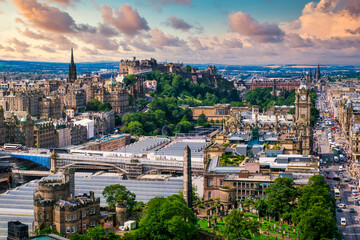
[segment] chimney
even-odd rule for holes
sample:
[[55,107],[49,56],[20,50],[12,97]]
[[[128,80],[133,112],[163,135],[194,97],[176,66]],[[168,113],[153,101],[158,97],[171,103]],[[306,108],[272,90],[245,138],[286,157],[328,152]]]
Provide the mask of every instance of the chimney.
[[183,167],[183,196],[188,205],[189,208],[192,208],[192,184],[191,157],[191,151],[188,145],[187,144],[184,150]]
[[90,198],[93,202],[95,200],[94,193],[93,191],[90,191]]

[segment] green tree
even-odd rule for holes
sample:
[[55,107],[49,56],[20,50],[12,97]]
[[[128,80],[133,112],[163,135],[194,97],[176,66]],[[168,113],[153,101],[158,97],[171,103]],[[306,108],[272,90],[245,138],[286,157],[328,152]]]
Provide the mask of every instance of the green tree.
[[127,131],[132,135],[137,136],[142,135],[144,131],[143,129],[143,125],[140,122],[136,121],[132,121],[128,124],[127,129]]
[[187,207],[185,200],[178,195],[173,195],[166,198],[162,197],[157,197],[153,198],[148,202],[148,206],[145,217],[141,220],[139,229],[136,233],[137,239],[162,239],[187,240],[197,239],[197,221],[192,210]]
[[128,210],[130,210],[134,207],[136,203],[135,198],[136,200],[136,195],[128,190],[125,186],[118,184],[114,184],[105,187],[102,193],[106,200],[110,208],[114,209],[115,207],[116,202],[122,202],[126,204]]
[[259,233],[260,223],[254,220],[247,216],[241,211],[237,209],[235,209],[231,211],[231,212],[227,217],[225,221],[225,227],[223,236],[226,238],[230,239],[245,238],[250,239],[255,236],[259,235]]
[[265,191],[267,197],[265,201],[268,209],[268,214],[276,219],[282,218],[285,220],[291,219],[291,214],[293,213],[295,206],[295,200],[298,195],[297,189],[295,188],[294,183],[292,179],[287,177],[278,177]]
[[96,110],[101,111],[110,111],[112,108],[111,104],[108,102],[104,102],[106,103],[101,103],[98,105],[98,109]]
[[320,239],[331,239],[339,237],[336,222],[332,213],[330,210],[318,204],[308,209],[302,216],[300,221],[298,225],[300,231],[301,239],[307,240]]
[[207,119],[206,115],[202,113],[203,114],[200,114],[197,120],[197,124],[201,126],[203,126],[207,123]]
[[86,105],[86,110],[89,111],[98,111],[98,108],[101,103],[100,102],[98,99],[93,99],[89,101]]
[[121,238],[120,236],[110,231],[107,232],[101,225],[98,225],[94,227],[89,229],[86,233],[82,234],[72,234],[70,238],[72,240],[120,240]]
[[190,65],[186,65],[185,68],[186,73],[187,72],[191,72],[191,68],[192,69]]
[[[194,203],[200,201],[200,198],[198,194],[197,193],[197,189],[196,185],[192,185],[192,202]],[[183,188],[181,188],[178,192],[180,197],[184,198],[183,197]]]
[[135,82],[136,84],[137,79],[135,75],[131,74],[132,75],[127,75],[129,76],[125,77],[123,81],[126,86],[129,86],[134,84]]
[[147,101],[143,98],[137,98],[135,102],[138,108],[138,110],[144,109],[146,107],[147,103]]

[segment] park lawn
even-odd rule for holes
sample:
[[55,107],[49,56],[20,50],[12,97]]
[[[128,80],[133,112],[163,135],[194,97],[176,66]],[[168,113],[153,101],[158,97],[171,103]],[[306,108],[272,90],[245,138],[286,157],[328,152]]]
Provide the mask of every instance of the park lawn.
[[[260,218],[260,222],[261,224],[260,229],[264,231],[268,230],[268,226],[274,225],[275,224],[279,224],[279,222],[272,220],[270,221],[264,220],[264,223],[261,223],[261,221],[262,217]],[[207,228],[207,220],[202,221],[201,219],[198,219],[197,223],[199,224],[200,228],[201,229],[212,233],[212,229]],[[217,224],[217,228],[216,226],[215,230],[218,236],[219,235],[223,232],[224,232],[225,222],[222,222],[218,221]],[[266,240],[267,236],[265,235],[260,235],[255,237],[251,238],[254,240]],[[276,230],[271,230],[270,232],[279,236],[276,237],[279,239],[283,239],[280,237],[282,237],[281,233],[274,231]],[[255,219],[259,217],[251,213],[246,213],[246,215]],[[284,224],[283,226],[287,236],[288,231],[289,227],[288,225]],[[290,234],[290,237],[296,239],[298,235],[294,234]],[[275,240],[277,238],[270,236],[270,240],[274,239]],[[296,232],[298,232],[299,228],[296,228]],[[221,228],[221,232],[220,233],[219,228]]]

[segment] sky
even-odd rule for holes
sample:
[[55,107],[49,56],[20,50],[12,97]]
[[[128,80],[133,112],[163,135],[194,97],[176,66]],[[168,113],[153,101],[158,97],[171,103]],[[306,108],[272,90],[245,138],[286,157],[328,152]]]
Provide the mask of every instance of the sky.
[[42,0],[0,0],[0,59],[9,60],[64,62],[70,62],[70,49],[74,48],[75,62],[117,61],[134,57],[141,59],[155,58],[160,62],[177,62],[207,64],[256,65],[263,64],[318,64],[360,65],[360,0],[202,0]]

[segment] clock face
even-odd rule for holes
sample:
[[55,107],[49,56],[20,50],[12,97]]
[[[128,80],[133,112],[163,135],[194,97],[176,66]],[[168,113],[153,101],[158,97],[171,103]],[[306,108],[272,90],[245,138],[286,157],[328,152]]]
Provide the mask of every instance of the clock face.
[[301,100],[306,100],[306,95],[302,95],[300,96]]

